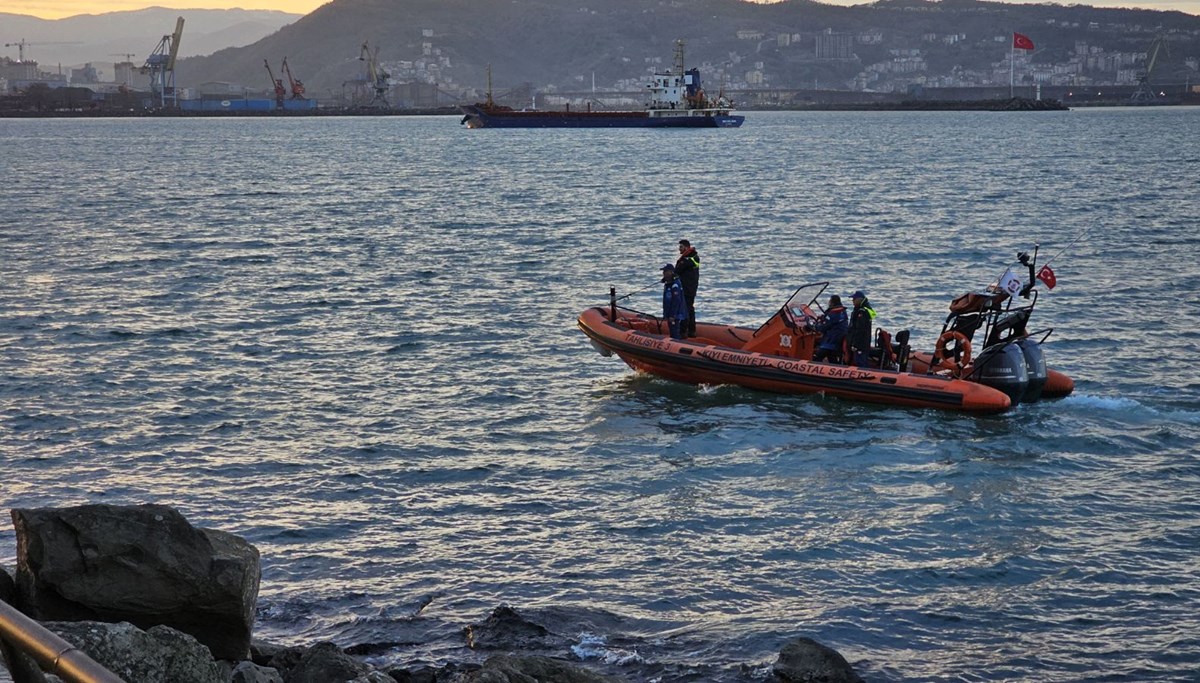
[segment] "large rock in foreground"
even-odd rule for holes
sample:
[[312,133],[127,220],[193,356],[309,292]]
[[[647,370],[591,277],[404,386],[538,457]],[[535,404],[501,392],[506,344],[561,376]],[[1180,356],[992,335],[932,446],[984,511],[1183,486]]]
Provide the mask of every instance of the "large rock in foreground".
[[260,577],[259,551],[241,538],[225,532],[194,528],[174,509],[159,505],[127,506],[90,505],[70,508],[14,509],[12,515],[17,541],[16,606],[33,618],[44,621],[126,621],[144,629],[163,624],[196,637],[219,659],[239,660],[247,658]]
[[778,680],[784,683],[863,683],[861,679],[842,655],[835,650],[809,638],[802,637],[789,642],[782,649],[773,671]]

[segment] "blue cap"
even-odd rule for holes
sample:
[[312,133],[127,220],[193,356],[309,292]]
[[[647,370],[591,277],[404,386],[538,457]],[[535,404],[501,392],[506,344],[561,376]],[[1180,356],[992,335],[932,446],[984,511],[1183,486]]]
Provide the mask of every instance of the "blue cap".
[[864,292],[861,290],[856,290],[851,297],[851,299],[861,299],[859,298],[866,299]]
[[661,270],[670,270],[674,271],[675,267],[673,264],[667,263],[669,264],[664,264],[661,268]]

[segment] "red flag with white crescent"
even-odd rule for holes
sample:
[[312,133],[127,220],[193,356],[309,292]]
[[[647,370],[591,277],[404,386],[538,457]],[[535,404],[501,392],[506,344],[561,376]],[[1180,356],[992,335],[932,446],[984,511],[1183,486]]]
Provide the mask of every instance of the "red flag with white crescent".
[[1013,48],[1016,49],[1031,50],[1035,49],[1033,41],[1028,37],[1022,34],[1014,32],[1013,35]]
[[1037,274],[1037,279],[1043,282],[1046,286],[1048,290],[1052,290],[1056,284],[1056,278],[1054,273],[1048,265],[1044,265]]

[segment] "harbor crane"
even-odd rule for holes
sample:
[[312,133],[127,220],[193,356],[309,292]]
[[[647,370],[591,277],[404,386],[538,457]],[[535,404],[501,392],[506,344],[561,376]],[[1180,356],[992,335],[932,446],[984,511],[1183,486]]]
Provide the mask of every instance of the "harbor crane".
[[387,99],[387,93],[390,87],[390,75],[378,62],[378,47],[371,51],[366,40],[361,46],[359,60],[367,63],[367,79],[370,85],[374,90],[374,97],[368,106],[374,106],[386,108],[390,106]]
[[304,99],[305,88],[302,82],[294,78],[288,64],[286,56],[282,63],[282,70],[288,80],[292,94],[291,98],[296,100],[300,99]]
[[25,63],[25,48],[32,46],[65,45],[73,45],[80,44],[80,41],[53,42],[29,42],[22,38],[20,41],[12,43],[5,43],[5,47],[18,47],[18,62]]
[[269,64],[268,60],[264,59],[264,66],[268,71],[274,91],[276,106],[279,110],[285,107],[283,103],[286,92],[282,80],[276,78]]
[[1152,43],[1148,55],[1146,70],[1138,75],[1138,84],[1130,100],[1133,104],[1141,104],[1153,101],[1159,97],[1155,92],[1150,83],[1150,77],[1157,60],[1158,55],[1161,49],[1165,54],[1167,47],[1165,37],[1160,34]]
[[175,86],[175,65],[184,24],[184,17],[178,17],[174,34],[164,35],[154,50],[140,69],[141,73],[150,75],[150,84],[153,95],[158,99],[160,108],[166,108],[169,102],[171,107],[177,106],[177,94]]

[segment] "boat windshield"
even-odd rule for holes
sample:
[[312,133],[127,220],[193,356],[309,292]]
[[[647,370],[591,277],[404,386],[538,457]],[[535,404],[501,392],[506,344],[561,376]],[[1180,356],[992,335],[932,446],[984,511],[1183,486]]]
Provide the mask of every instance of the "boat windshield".
[[800,286],[788,299],[781,308],[756,329],[752,336],[756,337],[763,330],[776,318],[781,317],[787,321],[788,326],[794,329],[799,329],[820,316],[811,309],[817,299],[830,283],[827,282],[816,282]]
[[828,286],[829,282],[816,282],[800,286],[789,298],[783,308],[790,313],[797,320],[803,320],[807,317],[813,318],[817,317],[812,308],[815,303],[818,309],[823,310],[816,302],[822,293]]

